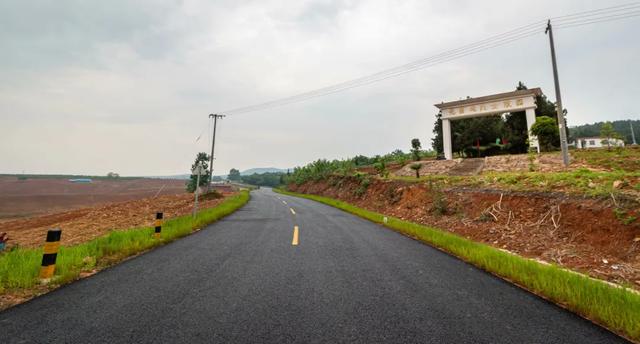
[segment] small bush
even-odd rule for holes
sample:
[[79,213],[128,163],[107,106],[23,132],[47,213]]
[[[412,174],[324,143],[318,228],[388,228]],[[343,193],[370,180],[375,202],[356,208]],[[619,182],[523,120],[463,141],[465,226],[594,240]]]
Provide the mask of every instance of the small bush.
[[378,174],[385,178],[387,177],[389,173],[387,170],[386,165],[384,161],[381,161],[374,164],[374,168],[375,168]]
[[420,178],[420,175],[419,170],[421,169],[422,165],[423,164],[415,163],[410,165],[410,168],[415,171],[416,177],[416,178]]
[[362,173],[358,173],[357,172],[356,177],[359,181],[359,185],[354,192],[355,195],[359,197],[363,196],[366,192],[369,186],[371,181],[369,176],[366,174]]
[[205,193],[199,196],[200,199],[205,200],[219,199],[224,197],[221,193],[216,190],[212,190],[212,191]]
[[390,204],[395,204],[399,202],[402,196],[402,194],[401,193],[396,191],[395,187],[391,185],[389,185],[386,189],[384,194],[387,199],[388,199]]
[[433,192],[431,209],[432,213],[436,214],[441,216],[447,214],[449,210],[449,204],[447,199],[443,192],[442,192],[438,190]]
[[613,211],[616,217],[622,224],[627,225],[628,225],[636,221],[637,217],[628,214],[628,213],[625,209],[619,208],[615,208]]

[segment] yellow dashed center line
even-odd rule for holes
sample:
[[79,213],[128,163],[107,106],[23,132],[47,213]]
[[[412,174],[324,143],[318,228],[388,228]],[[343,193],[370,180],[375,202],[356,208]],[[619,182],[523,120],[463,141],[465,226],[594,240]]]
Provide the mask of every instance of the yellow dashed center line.
[[299,242],[299,230],[298,226],[294,226],[293,237],[292,244],[293,246],[297,246]]
[[291,213],[294,215],[296,214],[296,213],[293,208],[290,208]]

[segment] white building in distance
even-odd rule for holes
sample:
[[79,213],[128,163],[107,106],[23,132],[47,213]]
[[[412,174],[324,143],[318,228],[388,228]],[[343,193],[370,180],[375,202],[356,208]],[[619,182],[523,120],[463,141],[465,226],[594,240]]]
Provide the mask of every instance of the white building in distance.
[[[596,137],[583,137],[581,138],[577,138],[575,144],[577,149],[600,148],[604,148],[609,146],[606,138]],[[608,141],[610,141],[610,147],[624,147],[625,144],[623,140],[619,139],[612,138]]]

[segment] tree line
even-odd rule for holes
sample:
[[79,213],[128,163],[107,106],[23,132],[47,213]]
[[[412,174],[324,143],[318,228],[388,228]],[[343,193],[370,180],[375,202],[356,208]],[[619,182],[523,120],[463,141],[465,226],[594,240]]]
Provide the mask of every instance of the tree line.
[[605,131],[609,130],[607,123],[611,124],[611,130],[619,134],[620,138],[624,140],[625,144],[631,144],[632,142],[631,126],[632,126],[636,137],[636,143],[640,138],[640,120],[615,120],[617,121],[605,122],[598,122],[591,124],[576,126],[570,128],[571,137],[575,139],[583,137],[601,137],[603,126],[605,127]]

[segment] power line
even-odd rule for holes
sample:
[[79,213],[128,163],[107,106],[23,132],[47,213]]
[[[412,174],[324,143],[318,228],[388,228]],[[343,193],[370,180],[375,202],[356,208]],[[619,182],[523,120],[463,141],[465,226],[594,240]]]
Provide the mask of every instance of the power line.
[[542,33],[543,26],[528,31],[518,32],[509,36],[503,36],[498,39],[486,40],[469,45],[469,48],[457,48],[431,57],[367,76],[323,88],[276,100],[251,106],[244,107],[230,110],[223,112],[230,115],[259,110],[301,101],[338,92],[349,89],[366,85],[417,70],[429,67],[437,64],[446,62],[472,54],[502,45],[537,34]]
[[596,19],[575,23],[561,24],[556,27],[559,29],[568,28],[600,23],[615,21],[623,19],[632,18],[640,16],[640,11],[636,12],[627,13],[626,15],[617,16],[613,18],[607,19],[602,19],[598,20]]
[[[380,72],[291,96],[253,105],[233,109],[221,112],[230,115],[238,114],[266,109],[303,101],[339,92],[395,77],[411,72],[454,60],[473,54],[517,41],[543,32],[545,20],[541,20],[485,39],[396,67],[384,70]],[[640,12],[635,11],[640,8],[640,2],[628,4],[614,6],[555,17],[550,20],[559,22],[558,29],[584,25],[640,16]]]
[[560,22],[573,19],[572,18],[586,17],[604,14],[611,12],[623,11],[627,10],[631,8],[632,9],[640,6],[640,2],[632,2],[634,3],[629,3],[621,5],[613,6],[605,8],[598,9],[580,12],[575,13],[556,17],[549,18],[554,22]]
[[589,21],[596,20],[606,19],[611,18],[615,18],[621,16],[640,13],[640,6],[632,11],[627,11],[619,13],[608,13],[597,17],[589,18],[575,19],[561,22],[556,25],[568,25],[576,23]]

